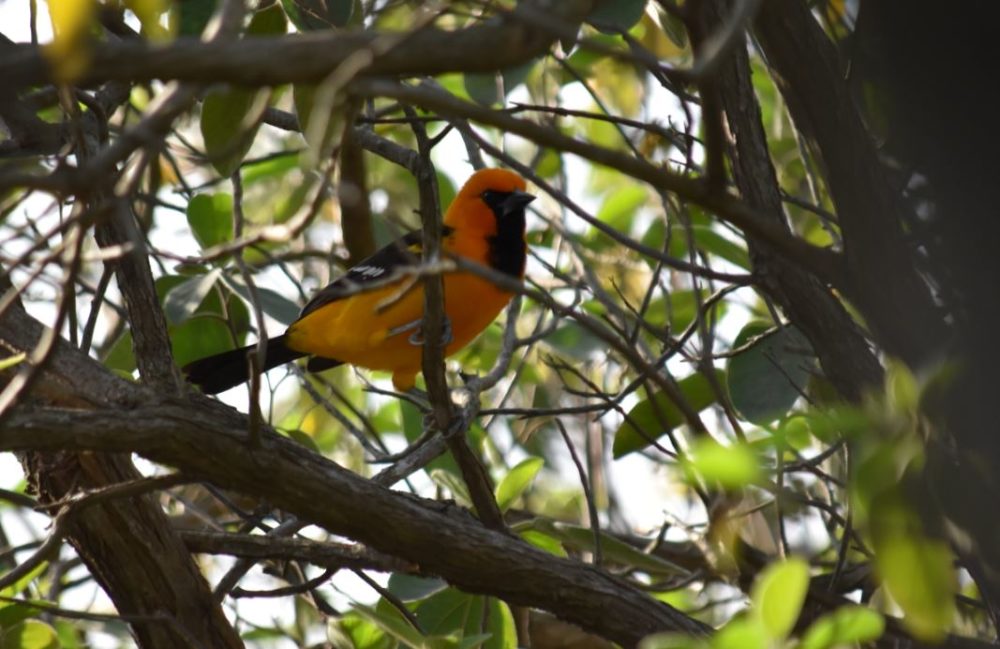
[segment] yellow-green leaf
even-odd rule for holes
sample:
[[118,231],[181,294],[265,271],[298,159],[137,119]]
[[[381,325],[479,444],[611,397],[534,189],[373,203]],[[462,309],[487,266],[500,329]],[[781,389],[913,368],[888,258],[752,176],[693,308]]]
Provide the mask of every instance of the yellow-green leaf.
[[15,625],[3,632],[0,636],[0,646],[21,649],[59,649],[60,643],[55,629],[49,625],[38,620],[30,619]]
[[544,459],[536,457],[532,457],[524,460],[511,469],[504,477],[496,489],[496,500],[501,511],[506,511],[531,484],[537,474],[544,464]]
[[957,589],[957,581],[952,563],[953,556],[946,542],[928,538],[920,534],[892,534],[889,538],[876,539],[876,567],[889,593],[904,612],[903,623],[919,640],[933,643],[942,640],[955,618],[955,597]]
[[729,488],[739,488],[758,481],[760,474],[760,466],[757,458],[749,447],[741,442],[725,446],[710,438],[706,437],[696,441],[689,454],[689,469],[708,483],[716,483]]
[[873,642],[882,636],[885,628],[884,617],[878,612],[866,607],[855,605],[845,605],[815,621],[805,633],[798,649],[826,649],[843,646],[854,646],[859,644]]
[[809,565],[799,557],[793,557],[783,561],[771,564],[758,577],[754,585],[751,596],[754,613],[760,620],[768,637],[779,640],[784,639],[791,632],[802,608],[809,586]]

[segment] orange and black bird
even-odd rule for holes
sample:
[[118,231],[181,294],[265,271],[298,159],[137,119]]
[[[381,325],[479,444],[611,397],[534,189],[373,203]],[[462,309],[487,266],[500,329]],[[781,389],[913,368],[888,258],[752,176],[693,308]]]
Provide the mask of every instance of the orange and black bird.
[[[345,363],[369,369],[391,371],[395,389],[403,391],[412,388],[422,363],[422,321],[424,302],[423,281],[416,281],[402,270],[420,262],[422,232],[408,234],[374,253],[317,293],[283,335],[268,339],[263,371],[308,355],[308,370],[321,371]],[[522,279],[526,261],[525,208],[535,197],[525,192],[526,182],[520,175],[505,169],[482,169],[469,178],[445,213],[441,245],[443,256],[463,257],[515,278]],[[449,356],[468,344],[496,318],[513,295],[474,273],[458,270],[443,275],[446,342],[445,353]],[[188,381],[210,395],[221,392],[248,380],[248,356],[256,344],[197,360],[184,368]],[[367,291],[365,285],[376,285]]]

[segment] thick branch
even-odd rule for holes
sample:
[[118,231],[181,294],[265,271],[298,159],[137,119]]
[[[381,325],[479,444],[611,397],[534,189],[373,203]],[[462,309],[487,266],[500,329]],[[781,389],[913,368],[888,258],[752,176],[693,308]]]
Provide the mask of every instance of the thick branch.
[[[790,320],[800,328],[810,341],[828,378],[846,399],[858,402],[864,390],[881,384],[881,368],[858,326],[831,292],[815,277],[800,270],[764,240],[751,235],[748,242],[758,285],[776,300]],[[735,181],[744,200],[770,219],[774,225],[787,231],[778,181],[770,157],[759,106],[752,85],[748,54],[745,47],[736,47],[718,68],[720,93],[732,139],[729,149]],[[726,0],[705,0],[698,4],[692,32],[696,40],[704,40],[725,24],[725,18],[733,9],[733,3]]]
[[[419,76],[453,72],[490,72],[521,64],[546,52],[556,37],[554,30],[538,28],[536,24],[567,26],[581,21],[594,3],[590,0],[521,3],[512,15],[466,29],[451,31],[429,28],[411,32],[320,32],[273,38],[246,38],[239,41],[206,43],[193,39],[179,39],[171,43],[155,45],[143,42],[109,41],[92,45],[90,66],[77,83],[84,85],[110,80],[151,81],[157,79],[211,83],[218,82],[252,85],[278,85],[295,82],[319,82],[348,57],[367,50],[373,61],[361,74],[368,76]],[[10,89],[53,83],[53,70],[39,46],[19,45],[7,49],[0,63],[0,77]]]
[[775,0],[764,3],[756,18],[755,30],[798,128],[814,143],[823,161],[844,240],[849,285],[842,287],[863,313],[884,350],[915,366],[934,358],[946,342],[946,332],[939,312],[935,309],[927,285],[914,269],[911,254],[904,241],[902,226],[905,208],[879,157],[838,64],[836,51],[802,0]]

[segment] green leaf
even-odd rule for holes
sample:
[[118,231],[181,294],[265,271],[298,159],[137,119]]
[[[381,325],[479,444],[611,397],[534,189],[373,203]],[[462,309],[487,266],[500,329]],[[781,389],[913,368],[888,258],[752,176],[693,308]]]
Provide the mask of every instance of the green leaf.
[[131,374],[136,368],[136,363],[132,347],[131,331],[125,330],[105,353],[102,361],[108,368],[124,374]]
[[[601,549],[604,560],[611,563],[634,568],[653,574],[675,575],[684,573],[685,569],[656,555],[649,554],[601,531],[600,535]],[[548,535],[572,549],[595,552],[594,531],[590,528],[563,523],[554,522],[546,519],[536,518],[529,523],[532,530]]]
[[579,360],[585,360],[595,352],[606,348],[606,344],[589,330],[583,327],[573,320],[567,320],[545,338],[545,343],[563,354]]
[[167,293],[163,302],[164,312],[170,324],[179,324],[191,317],[195,312],[215,285],[222,273],[221,269],[216,268],[203,275],[192,277],[175,286]]
[[182,366],[193,361],[234,348],[232,337],[228,328],[223,322],[215,318],[207,317],[194,317],[181,324],[170,328],[170,336],[173,355],[178,365]]
[[294,150],[287,153],[264,159],[245,165],[242,171],[242,180],[245,187],[261,181],[274,179],[279,180],[286,174],[298,167],[298,153]]
[[331,86],[302,83],[293,84],[293,102],[303,136],[307,145],[307,154],[302,158],[306,167],[314,164],[322,157],[327,155],[332,151],[335,141],[339,141],[343,134],[347,110],[343,94]]
[[436,640],[435,646],[443,646],[442,639],[450,647],[465,647],[477,645],[485,649],[516,649],[516,634],[512,616],[506,605],[496,599],[464,593],[454,588],[448,588],[422,601],[414,610],[422,628]]
[[209,161],[222,177],[227,178],[236,170],[251,147],[270,97],[270,90],[249,90],[242,88],[228,88],[210,91],[203,101],[200,122],[200,128]]
[[[221,176],[228,178],[239,166],[252,144],[271,97],[271,89],[251,89],[239,87],[211,90],[203,100],[200,122],[200,128],[209,160]],[[288,22],[280,5],[272,4],[254,13],[247,29],[249,36],[271,36],[285,34]]]
[[628,30],[642,18],[647,0],[615,0],[599,3],[585,21],[602,32],[612,34]]
[[[634,184],[630,184],[615,191],[604,201],[596,216],[600,220],[615,229],[626,234],[631,231],[634,217],[637,212],[648,200],[648,195],[645,188]],[[594,230],[592,236],[599,236],[598,231]]]
[[[617,459],[629,453],[645,448],[665,434],[669,430],[684,423],[685,419],[680,410],[664,392],[657,392],[652,399],[642,400],[629,411],[624,421],[615,433],[613,445],[613,457]],[[678,380],[678,387],[690,407],[697,413],[716,402],[716,395],[707,377],[700,373]],[[717,370],[716,376],[721,385],[725,385],[725,374]]]
[[353,649],[393,649],[397,648],[397,643],[376,625],[360,615],[353,613],[346,613],[331,631],[334,646],[347,646]]
[[558,539],[551,535],[537,530],[529,529],[525,529],[519,532],[522,539],[528,543],[538,548],[555,556],[564,557],[568,556]]
[[[670,292],[667,296],[655,298],[650,304],[646,312],[646,318],[649,323],[655,326],[664,326],[669,323],[672,331],[680,332],[686,329],[696,318],[700,304],[703,304],[708,295],[707,291],[678,290]],[[717,321],[722,318],[728,307],[728,302],[718,300],[709,312],[709,316]]]
[[180,0],[172,5],[180,36],[196,37],[201,35],[215,10],[216,0]]
[[38,620],[28,619],[6,630],[0,638],[0,646],[21,649],[57,649],[61,646],[55,629],[49,625]]
[[766,425],[786,413],[805,390],[815,364],[815,356],[807,339],[793,326],[785,326],[771,332],[767,323],[756,321],[746,325],[736,337],[734,348],[747,347],[730,358],[727,366],[729,392],[734,406],[745,420],[761,425]]
[[709,483],[716,483],[729,488],[740,488],[758,481],[760,476],[760,467],[756,456],[746,444],[736,443],[725,446],[710,438],[706,437],[696,441],[689,454],[689,469]]
[[664,33],[679,50],[685,50],[688,44],[687,29],[683,20],[671,12],[665,10],[658,6],[659,21]]
[[904,611],[903,624],[920,640],[930,643],[941,642],[955,618],[955,599],[957,584],[953,566],[953,556],[946,542],[928,538],[915,531],[911,533],[894,533],[887,536],[877,533],[873,531],[876,554],[876,568],[892,598]]
[[385,633],[410,647],[425,647],[427,638],[423,634],[412,626],[409,621],[392,606],[388,606],[373,608],[359,604],[354,604],[352,611],[375,625]]
[[247,30],[248,35],[257,36],[276,36],[285,34],[287,31],[287,25],[288,21],[280,4],[275,3],[264,7],[253,13],[249,24]]
[[400,400],[399,404],[404,435],[408,442],[413,442],[420,438],[423,433],[423,419],[419,409],[413,404],[406,400]]
[[537,474],[544,464],[544,459],[536,457],[530,457],[519,463],[508,472],[496,488],[496,499],[501,512],[506,511],[531,484]]
[[780,640],[786,638],[793,628],[797,620],[807,593],[809,584],[809,566],[802,558],[792,557],[784,561],[773,563],[767,567],[754,583],[751,595],[754,613],[761,621],[764,629],[770,638]]
[[485,106],[490,106],[502,102],[503,98],[525,81],[538,60],[531,60],[523,64],[504,70],[499,73],[478,74],[470,73],[464,75],[463,80],[465,90],[471,99]]
[[227,193],[216,193],[212,194],[199,194],[192,198],[188,204],[186,211],[187,220],[197,241],[203,250],[231,240],[233,233],[233,196]]
[[759,618],[752,616],[744,616],[732,619],[711,638],[710,646],[714,649],[764,649],[768,647],[768,636]]
[[[275,291],[259,285],[256,288],[257,294],[261,307],[265,314],[287,326],[297,320],[301,310],[298,305]],[[239,276],[229,277],[224,275],[223,280],[227,287],[240,297],[252,308],[251,292]]]
[[798,649],[829,649],[833,647],[852,646],[876,641],[881,637],[885,629],[885,618],[877,611],[858,605],[845,605],[816,620],[807,630]]
[[[745,270],[750,270],[751,266],[749,255],[745,247],[725,237],[710,226],[700,225],[692,225],[692,231],[696,246],[704,251],[717,256]],[[684,235],[678,231],[677,235],[679,239]]]
[[438,195],[440,203],[446,209],[454,199],[457,193],[455,185],[447,175],[440,171],[436,171],[436,177],[438,185]]
[[[48,567],[48,562],[43,561],[33,569],[8,586],[0,590],[0,596],[7,597],[15,597],[21,594],[33,580],[43,574]],[[4,606],[5,602],[0,602],[0,606]]]
[[418,577],[401,573],[391,573],[388,583],[388,590],[404,602],[420,600],[439,592],[448,587],[447,583],[443,580],[435,578]]

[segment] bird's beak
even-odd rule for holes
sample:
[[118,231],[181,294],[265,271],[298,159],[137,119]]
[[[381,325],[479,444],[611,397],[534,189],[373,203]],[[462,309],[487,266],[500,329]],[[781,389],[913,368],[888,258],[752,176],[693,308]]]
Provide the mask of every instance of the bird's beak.
[[522,191],[515,190],[508,195],[503,203],[503,211],[504,215],[509,215],[521,211],[537,197]]

